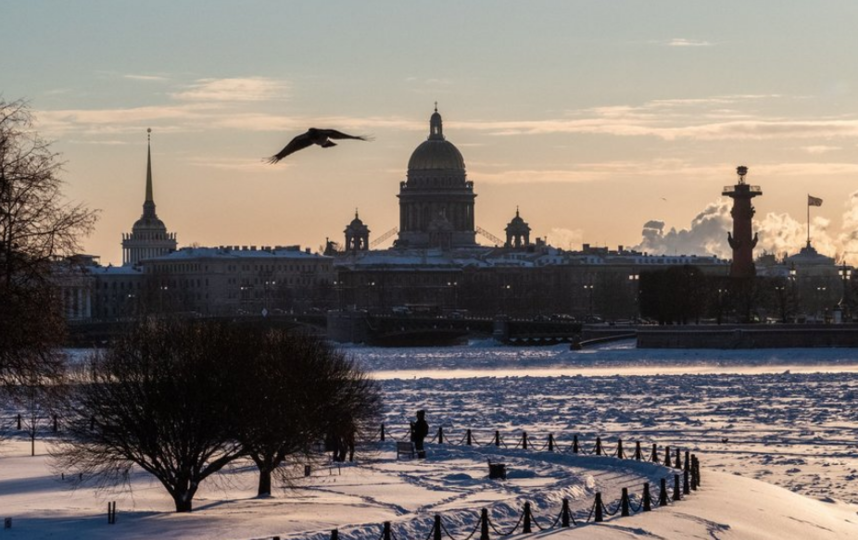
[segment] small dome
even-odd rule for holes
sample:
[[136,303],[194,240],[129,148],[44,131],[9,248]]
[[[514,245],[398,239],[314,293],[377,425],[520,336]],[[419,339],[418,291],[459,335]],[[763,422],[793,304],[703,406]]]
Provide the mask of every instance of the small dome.
[[441,116],[436,109],[430,119],[430,133],[428,139],[416,148],[409,159],[408,171],[429,170],[448,170],[465,171],[465,165],[463,156],[455,146],[444,138]]

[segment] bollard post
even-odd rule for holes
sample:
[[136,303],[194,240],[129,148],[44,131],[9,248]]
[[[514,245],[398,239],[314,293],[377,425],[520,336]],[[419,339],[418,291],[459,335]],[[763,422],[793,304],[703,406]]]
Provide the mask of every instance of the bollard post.
[[651,461],[658,464],[659,460],[659,459],[657,451],[657,444],[653,442],[652,447]]
[[311,465],[307,464],[305,464],[304,467],[304,477],[310,477],[312,473]]
[[682,470],[681,455],[681,450],[678,448],[676,448],[675,453],[675,459],[674,468]]
[[665,448],[665,452],[664,465],[667,467],[671,467],[671,459],[670,448],[671,447],[667,446]]
[[573,438],[573,453],[578,454],[579,452],[579,448],[578,435],[574,433]]
[[687,471],[690,470],[690,451],[686,450],[685,452],[684,463],[683,469]]
[[689,469],[688,471],[687,469],[683,471],[683,494],[686,495],[690,494],[690,486]]
[[441,518],[440,514],[436,514],[435,516],[433,532],[433,540],[442,540],[442,531]]
[[22,417],[20,413],[18,414],[17,415],[17,430],[19,430],[19,432],[22,428]]
[[699,488],[700,482],[699,460],[695,457],[692,457],[692,470],[696,479],[696,482]]
[[695,464],[696,466],[696,457],[692,455],[691,458],[691,465],[690,469],[691,477],[691,489],[696,491],[698,487],[697,474]]
[[528,448],[528,443],[527,434],[526,432],[522,432],[522,446],[523,450],[527,450]]
[[472,434],[471,429],[468,429],[467,432],[467,438],[466,442],[467,446],[472,446]]
[[554,441],[553,434],[549,433],[548,440],[548,451],[550,452],[554,452]]
[[93,414],[90,419],[90,431],[94,431],[95,427],[95,417]]
[[52,430],[54,433],[58,432],[58,415],[54,414],[52,419],[53,421]]
[[383,442],[385,441],[385,427],[383,423],[381,424],[380,437],[380,441]]
[[699,458],[695,460],[695,465],[697,481],[698,486],[702,485],[701,479],[701,475]]
[[523,529],[522,533],[532,533],[531,526],[531,508],[529,502],[525,502],[524,507]]
[[642,497],[642,510],[646,512],[651,511],[651,499],[650,488],[649,483],[644,483],[644,487]]
[[630,504],[629,499],[628,488],[622,488],[621,509],[621,517],[628,517],[630,514]]
[[443,426],[439,426],[438,431],[438,444],[442,444],[444,443],[444,439]]
[[617,444],[617,458],[621,459],[625,458],[623,450],[622,441],[622,439],[618,439]]
[[563,501],[561,516],[561,526],[565,528],[570,527],[570,515],[569,502],[568,498],[564,498]]
[[391,529],[391,522],[387,521],[383,523],[383,529],[382,540],[392,540]]
[[674,474],[673,501],[681,501],[680,486],[680,478],[679,474]]
[[594,522],[603,522],[603,506],[600,492],[595,493],[594,512]]
[[338,529],[333,529],[331,533],[331,535],[330,540],[339,540],[338,531]]
[[634,459],[638,461],[642,461],[642,450],[640,441],[636,441],[636,445]]
[[481,512],[480,523],[480,540],[490,540],[489,536],[489,532],[488,513],[487,509],[483,508]]
[[496,430],[495,437],[495,446],[498,447],[500,446],[500,435],[499,430]]
[[602,449],[601,438],[597,435],[596,442],[595,453],[598,457],[602,455]]
[[660,483],[659,506],[663,506],[667,505],[668,498],[667,497],[667,493],[666,478],[660,478]]

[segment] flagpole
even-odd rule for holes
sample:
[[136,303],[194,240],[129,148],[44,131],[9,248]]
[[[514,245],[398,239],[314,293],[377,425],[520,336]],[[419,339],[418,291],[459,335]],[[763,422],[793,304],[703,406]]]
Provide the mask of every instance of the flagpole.
[[810,247],[810,228],[809,224],[810,216],[810,197],[808,193],[807,206],[807,246]]

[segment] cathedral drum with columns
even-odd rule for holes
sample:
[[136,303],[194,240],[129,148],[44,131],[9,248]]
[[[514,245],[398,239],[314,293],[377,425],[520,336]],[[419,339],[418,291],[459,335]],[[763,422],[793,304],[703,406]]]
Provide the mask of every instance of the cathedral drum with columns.
[[476,247],[474,211],[476,195],[473,190],[473,182],[467,180],[463,156],[455,145],[445,139],[443,132],[442,119],[436,108],[431,117],[429,137],[414,150],[408,163],[407,180],[400,183],[399,203],[400,207],[400,222],[398,239],[395,245],[402,248],[440,248],[447,249]]

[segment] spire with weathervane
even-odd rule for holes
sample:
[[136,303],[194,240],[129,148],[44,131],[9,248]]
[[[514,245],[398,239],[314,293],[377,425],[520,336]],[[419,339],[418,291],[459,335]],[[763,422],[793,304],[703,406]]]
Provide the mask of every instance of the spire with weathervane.
[[176,234],[168,232],[166,226],[157,216],[153,193],[153,182],[151,152],[151,128],[147,128],[147,162],[145,196],[142,216],[133,225],[131,234],[122,234],[123,265],[134,265],[143,260],[166,255],[176,250],[177,245]]

